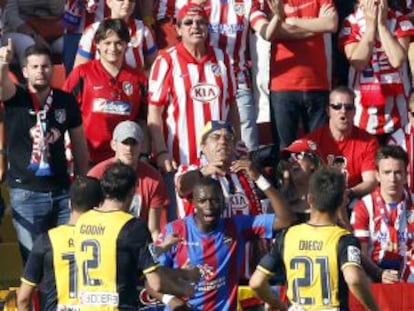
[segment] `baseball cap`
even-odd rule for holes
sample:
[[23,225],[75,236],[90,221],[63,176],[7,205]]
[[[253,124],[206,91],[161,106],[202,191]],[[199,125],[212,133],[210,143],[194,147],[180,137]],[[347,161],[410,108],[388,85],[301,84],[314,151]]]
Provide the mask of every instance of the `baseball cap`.
[[308,139],[298,139],[293,142],[287,147],[281,150],[281,154],[282,158],[286,158],[290,156],[290,154],[294,154],[304,152],[308,152],[313,153],[318,156],[320,156],[316,142],[313,141]]
[[204,127],[201,135],[200,144],[204,143],[204,142],[208,136],[208,135],[217,130],[224,129],[225,129],[230,133],[234,135],[234,129],[232,125],[228,122],[227,121],[215,120],[211,120],[213,121],[208,121]]
[[113,135],[113,140],[118,142],[122,142],[129,138],[133,138],[139,144],[143,142],[144,136],[143,132],[139,125],[135,122],[131,121],[123,121],[119,123],[118,123],[114,130]]
[[190,2],[181,8],[178,12],[176,19],[177,21],[181,21],[186,16],[200,16],[207,20],[208,20],[208,18],[207,14],[202,6],[198,4]]

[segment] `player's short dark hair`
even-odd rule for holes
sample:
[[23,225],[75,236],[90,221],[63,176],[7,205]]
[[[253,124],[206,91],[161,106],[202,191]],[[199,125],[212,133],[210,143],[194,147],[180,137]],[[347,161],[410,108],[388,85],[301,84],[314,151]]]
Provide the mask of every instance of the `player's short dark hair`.
[[107,199],[118,200],[116,201],[122,202],[126,200],[132,189],[135,189],[136,179],[136,174],[132,167],[128,165],[124,164],[120,162],[116,162],[107,167],[107,169],[105,170],[101,180],[101,185],[104,198]]
[[222,205],[222,209],[224,209],[225,208],[224,203],[225,205],[224,195],[220,184],[219,181],[210,177],[201,177],[194,185],[192,194],[193,198],[198,195],[199,192],[202,188],[209,187],[213,188],[214,192],[216,192],[219,196],[220,201]]
[[322,212],[326,212],[332,215],[335,214],[338,209],[342,203],[346,184],[344,175],[338,170],[334,168],[320,167],[311,177],[309,183],[309,192],[314,198],[314,202],[313,207],[317,210]]
[[404,163],[404,167],[407,167],[409,160],[407,152],[400,146],[398,145],[385,145],[381,147],[377,150],[376,157],[376,161],[377,169],[379,164],[380,160],[385,159],[391,158],[393,159],[402,161]]
[[98,207],[102,201],[103,197],[100,181],[96,178],[87,176],[77,176],[70,188],[69,194],[70,192],[71,207],[72,209],[80,212],[84,212],[95,207]]
[[123,41],[127,43],[129,43],[130,39],[131,39],[128,27],[124,20],[120,19],[104,19],[100,24],[95,34],[94,41],[96,44],[103,40],[107,38],[110,33],[112,32],[116,33],[119,38]]
[[40,43],[36,43],[32,45],[31,45],[25,49],[24,54],[24,58],[20,61],[22,61],[22,65],[23,67],[27,65],[27,61],[30,56],[35,55],[47,55],[51,63],[52,55],[52,54],[49,48],[49,47],[44,44]]
[[330,95],[336,93],[344,94],[349,95],[352,99],[354,102],[356,96],[354,91],[350,88],[348,86],[340,85],[331,90]]

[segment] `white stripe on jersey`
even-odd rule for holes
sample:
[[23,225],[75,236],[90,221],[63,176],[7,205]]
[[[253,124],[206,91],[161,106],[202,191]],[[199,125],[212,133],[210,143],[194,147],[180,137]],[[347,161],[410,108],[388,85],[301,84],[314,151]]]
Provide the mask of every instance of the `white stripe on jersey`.
[[[140,20],[134,19],[133,22],[135,23],[135,31],[133,31],[131,23],[132,21],[129,21],[128,23],[131,39],[128,45],[125,55],[125,62],[133,68],[142,67],[144,66],[144,51],[147,49],[152,49],[155,45],[155,40],[152,33],[144,23]],[[94,54],[96,59],[99,59],[99,53],[96,49],[94,43],[94,38],[97,30],[101,22],[96,22],[91,25],[87,27],[82,36],[79,43],[79,49],[85,52]]]
[[[203,65],[201,71],[198,64],[187,62],[176,47],[172,47],[162,54],[158,56],[152,67],[149,80],[149,103],[166,106],[166,116],[164,127],[167,135],[166,140],[168,148],[173,154],[175,160],[181,164],[187,164],[199,157],[199,138],[205,123],[211,119],[220,120],[226,120],[229,110],[229,105],[234,99],[235,86],[233,73],[227,69],[226,64],[230,64],[228,58],[220,49],[211,49],[213,57]],[[216,98],[201,99],[193,99],[191,94],[196,93],[194,87],[200,83],[216,94]]]

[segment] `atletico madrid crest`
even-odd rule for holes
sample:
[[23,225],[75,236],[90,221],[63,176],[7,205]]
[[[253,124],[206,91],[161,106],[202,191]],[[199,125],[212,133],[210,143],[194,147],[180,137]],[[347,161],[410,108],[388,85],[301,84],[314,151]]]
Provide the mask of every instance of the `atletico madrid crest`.
[[243,16],[244,14],[245,9],[244,7],[244,3],[235,3],[234,5],[234,9],[237,15],[239,16]]
[[66,120],[66,110],[64,109],[56,109],[54,113],[55,117],[55,119],[59,124],[63,124]]
[[124,92],[127,96],[131,96],[133,93],[133,87],[131,83],[127,81],[123,82],[122,88]]
[[221,74],[221,70],[219,65],[217,64],[211,64],[211,70],[215,76],[220,76]]
[[131,37],[129,44],[129,46],[132,46],[134,48],[138,48],[138,47],[140,43],[140,36],[137,32],[135,35]]

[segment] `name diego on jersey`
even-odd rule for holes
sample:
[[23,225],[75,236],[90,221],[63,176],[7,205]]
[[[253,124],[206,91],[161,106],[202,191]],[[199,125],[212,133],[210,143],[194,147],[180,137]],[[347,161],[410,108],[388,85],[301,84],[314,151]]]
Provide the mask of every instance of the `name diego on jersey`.
[[93,102],[93,112],[97,113],[101,113],[117,115],[130,115],[132,111],[132,107],[131,103],[115,100],[109,100],[102,98],[96,98]]

